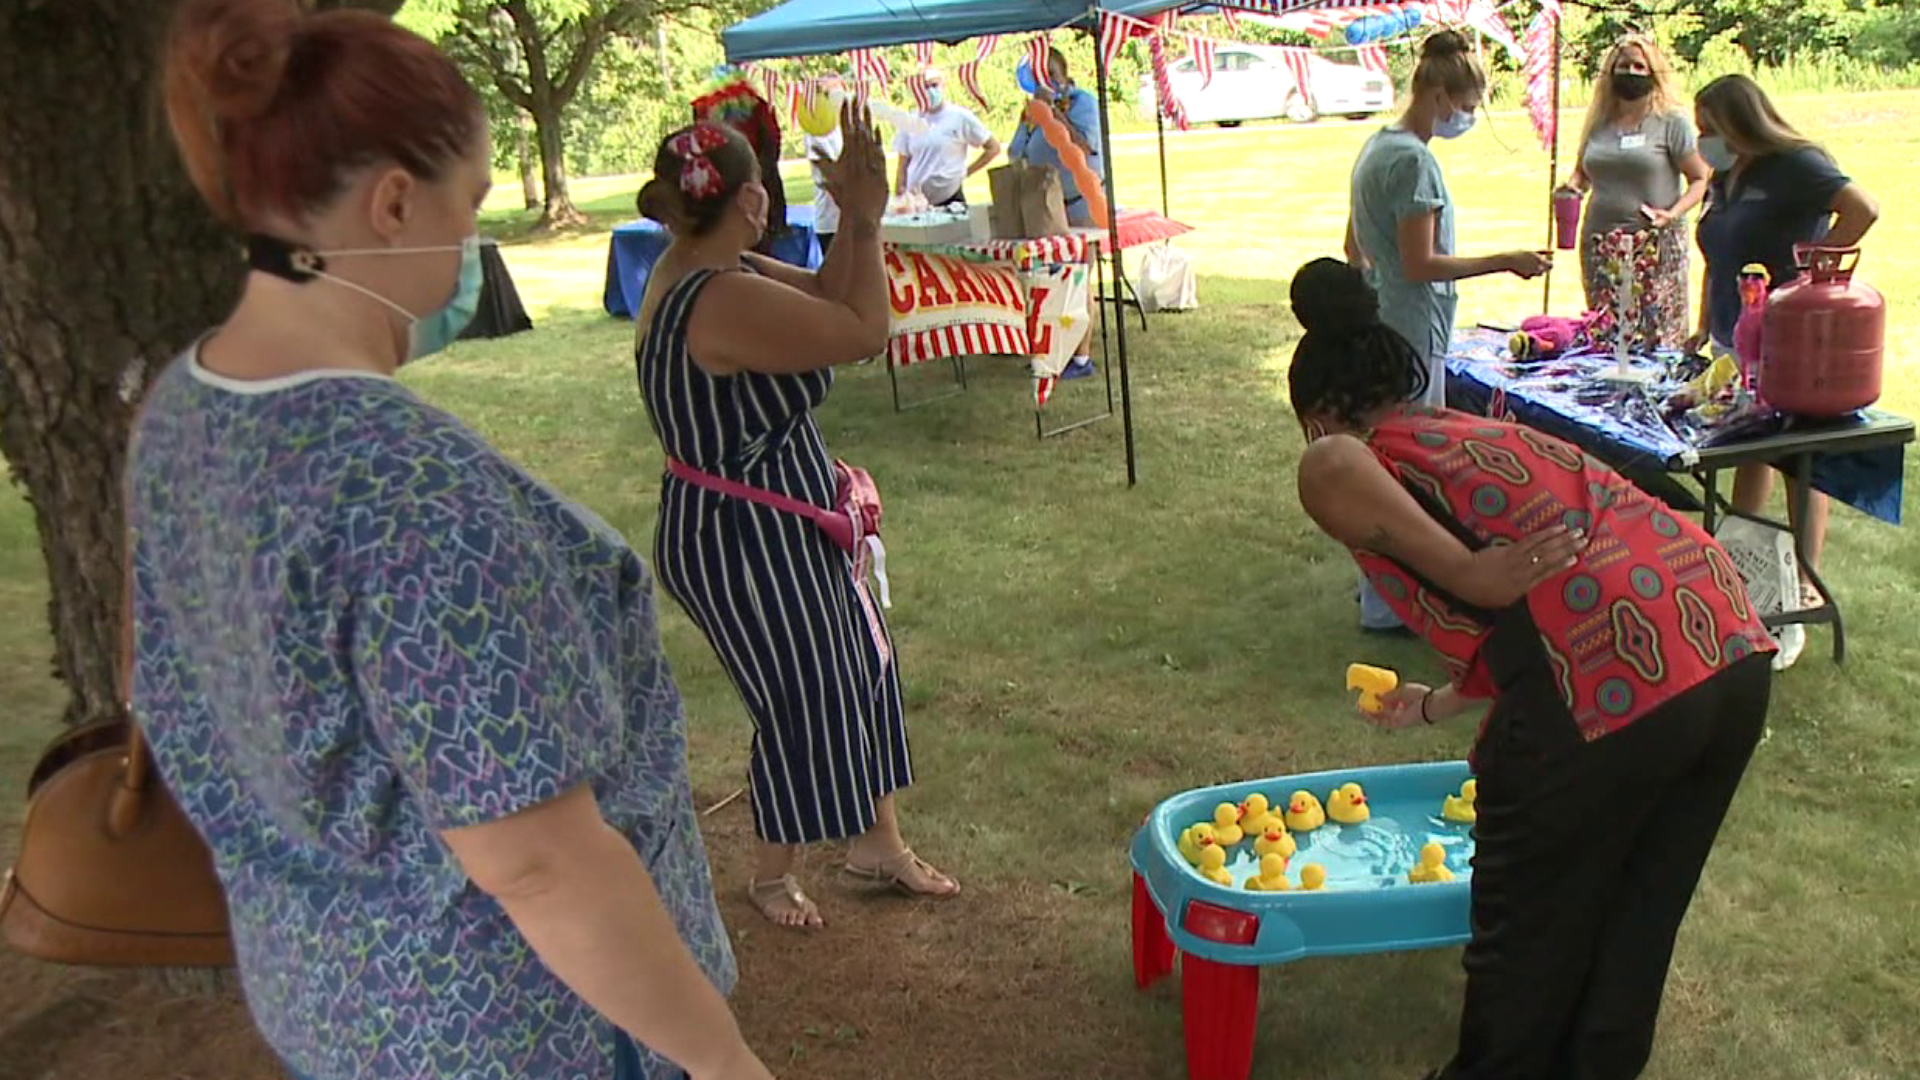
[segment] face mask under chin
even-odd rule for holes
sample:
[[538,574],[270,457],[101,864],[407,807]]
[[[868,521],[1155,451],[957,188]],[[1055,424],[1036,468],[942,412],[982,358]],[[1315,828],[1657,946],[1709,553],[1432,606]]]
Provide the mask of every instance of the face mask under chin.
[[[271,236],[257,235],[248,238],[249,267],[301,285],[320,280],[357,292],[403,318],[407,327],[407,350],[401,365],[444,350],[466,329],[477,311],[484,280],[484,267],[480,254],[480,237],[476,234],[466,237],[459,245],[314,251]],[[425,315],[416,315],[398,303],[361,284],[328,272],[328,258],[433,254],[458,250],[462,258],[450,297],[438,309]]]

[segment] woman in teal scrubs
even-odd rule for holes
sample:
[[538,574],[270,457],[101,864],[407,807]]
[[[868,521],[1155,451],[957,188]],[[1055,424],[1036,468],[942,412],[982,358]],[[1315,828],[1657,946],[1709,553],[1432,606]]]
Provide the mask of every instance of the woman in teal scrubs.
[[[1476,257],[1456,256],[1454,207],[1443,173],[1428,144],[1434,138],[1456,139],[1472,128],[1487,82],[1464,35],[1445,29],[1425,40],[1411,84],[1411,100],[1399,119],[1367,139],[1351,175],[1351,206],[1345,246],[1349,262],[1363,269],[1380,299],[1381,319],[1414,346],[1428,364],[1424,403],[1445,405],[1445,363],[1457,309],[1457,280],[1502,272],[1533,279],[1551,267],[1550,253],[1524,250]],[[1404,633],[1399,620],[1363,580],[1360,592],[1362,630],[1381,633]]]

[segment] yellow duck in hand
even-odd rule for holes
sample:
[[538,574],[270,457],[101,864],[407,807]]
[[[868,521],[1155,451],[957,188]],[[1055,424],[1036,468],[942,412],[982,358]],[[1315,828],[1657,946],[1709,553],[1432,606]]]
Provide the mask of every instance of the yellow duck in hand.
[[1433,883],[1453,880],[1453,873],[1445,865],[1445,850],[1438,842],[1430,842],[1422,847],[1419,857],[1419,864],[1409,871],[1408,877],[1409,883]]
[[1203,822],[1192,826],[1182,832],[1178,844],[1178,850],[1191,866],[1199,866],[1202,847],[1216,843],[1212,824]]
[[1369,820],[1370,812],[1363,789],[1358,783],[1349,782],[1331,792],[1327,801],[1327,815],[1336,822],[1348,825],[1357,825]]
[[1300,872],[1301,889],[1309,891],[1321,890],[1326,882],[1326,871],[1322,865],[1316,863],[1303,866]]
[[1297,851],[1297,845],[1280,820],[1276,816],[1266,830],[1258,835],[1254,842],[1254,852],[1263,858],[1269,854],[1277,854],[1285,858],[1291,858]]
[[1232,875],[1225,869],[1226,853],[1223,848],[1216,844],[1206,846],[1201,849],[1201,860],[1198,871],[1210,881],[1228,887],[1232,887]]
[[1261,860],[1259,874],[1246,880],[1243,888],[1253,891],[1278,892],[1291,890],[1291,885],[1285,875],[1287,867],[1287,858],[1276,853],[1264,855]]
[[1463,783],[1459,795],[1448,795],[1443,799],[1442,818],[1451,822],[1471,824],[1477,822],[1477,780],[1469,779]]
[[1360,691],[1358,706],[1364,712],[1375,714],[1382,712],[1386,706],[1381,696],[1396,689],[1399,685],[1397,673],[1390,669],[1355,663],[1348,666],[1346,677],[1346,689]]
[[1231,803],[1221,803],[1216,807],[1212,826],[1216,842],[1225,847],[1231,847],[1241,842],[1244,837],[1244,831],[1240,824],[1240,814],[1238,806]]
[[1325,824],[1326,815],[1318,799],[1309,792],[1301,790],[1292,793],[1284,819],[1284,824],[1292,831],[1298,833],[1309,832]]
[[1240,825],[1246,834],[1256,836],[1267,832],[1272,825],[1281,823],[1279,815],[1274,813],[1266,796],[1257,792],[1250,795],[1241,803],[1240,810],[1241,814]]

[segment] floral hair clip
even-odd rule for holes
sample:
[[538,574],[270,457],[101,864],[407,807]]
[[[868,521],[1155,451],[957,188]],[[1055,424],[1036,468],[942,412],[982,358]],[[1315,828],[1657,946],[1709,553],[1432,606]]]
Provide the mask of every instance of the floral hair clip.
[[727,141],[725,134],[711,124],[701,123],[674,137],[668,144],[668,150],[683,161],[678,184],[684,193],[697,199],[708,199],[718,196],[724,189],[724,179],[707,154],[725,145]]

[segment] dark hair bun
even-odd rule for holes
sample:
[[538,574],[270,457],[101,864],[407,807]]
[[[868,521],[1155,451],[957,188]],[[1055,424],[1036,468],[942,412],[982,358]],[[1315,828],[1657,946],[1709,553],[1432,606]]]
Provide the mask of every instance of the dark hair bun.
[[684,224],[686,216],[684,203],[677,189],[666,181],[656,177],[647,181],[638,192],[636,203],[638,212],[644,217],[662,225],[671,231],[676,230]]
[[1379,309],[1377,295],[1360,270],[1343,261],[1324,257],[1308,262],[1295,273],[1290,286],[1290,299],[1294,314],[1309,334],[1350,335],[1379,325]]
[[305,16],[292,0],[197,0],[181,10],[174,26],[174,49],[184,74],[195,83],[201,101],[214,118],[226,121],[250,120],[266,113],[281,89],[295,37]]
[[1421,45],[1420,60],[1443,59],[1458,55],[1466,55],[1472,51],[1471,44],[1463,34],[1456,30],[1442,29],[1428,36]]

